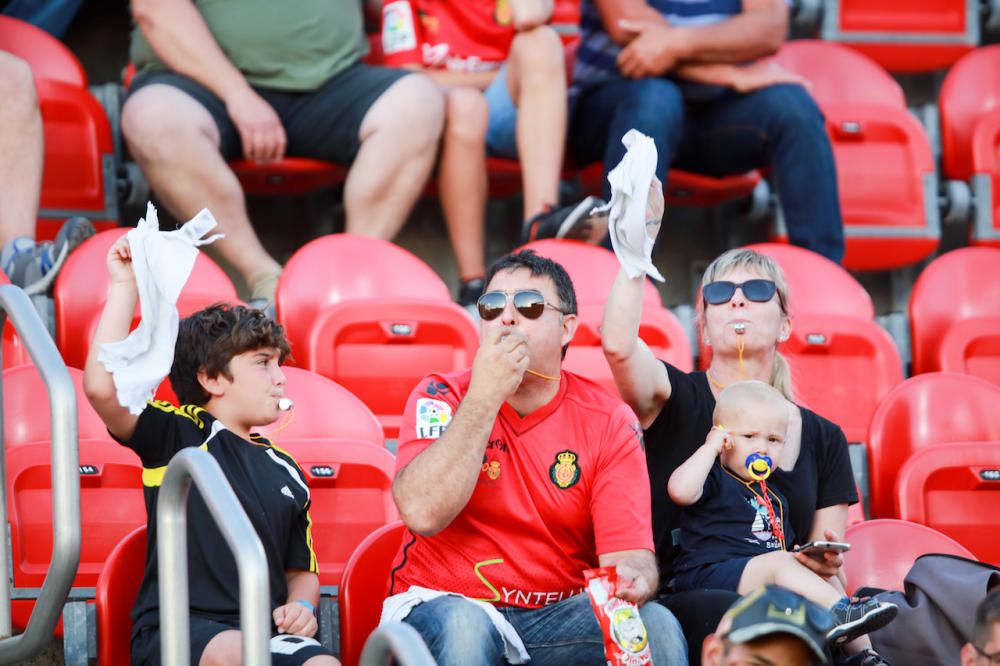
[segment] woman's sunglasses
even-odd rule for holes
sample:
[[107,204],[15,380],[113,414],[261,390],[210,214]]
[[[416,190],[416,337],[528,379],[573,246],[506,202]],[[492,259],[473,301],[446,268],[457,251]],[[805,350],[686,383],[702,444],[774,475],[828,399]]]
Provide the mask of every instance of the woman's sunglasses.
[[[542,315],[546,305],[564,314],[562,309],[546,301],[544,297],[538,290],[519,290],[512,294],[514,308],[522,315],[529,319],[537,319]],[[493,291],[482,294],[477,303],[479,313],[482,320],[489,321],[500,316],[507,304],[508,294],[502,291]]]
[[736,283],[729,281],[714,281],[702,287],[702,295],[706,302],[713,305],[719,305],[729,302],[734,295],[737,288],[741,289],[744,297],[750,301],[763,303],[769,301],[776,293],[776,285],[774,281],[765,279],[753,279],[740,283]]

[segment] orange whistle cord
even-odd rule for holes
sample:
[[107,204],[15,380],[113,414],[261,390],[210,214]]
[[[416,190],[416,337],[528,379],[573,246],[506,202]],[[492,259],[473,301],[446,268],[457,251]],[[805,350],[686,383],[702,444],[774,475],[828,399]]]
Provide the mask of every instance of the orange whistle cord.
[[[743,334],[739,334],[738,337],[737,347],[739,356],[739,372],[737,381],[741,381],[745,379],[745,374],[743,354],[745,347],[745,339]],[[706,370],[706,375],[711,384],[721,391],[725,389],[728,385],[722,384],[713,378],[709,370]]]
[[526,369],[525,372],[538,377],[544,379],[551,381],[559,381],[561,377],[557,376],[551,376],[535,371],[531,369]]
[[277,428],[272,432],[268,433],[268,439],[273,442],[277,440],[277,435],[279,434],[294,420],[295,414],[294,408],[284,411]]

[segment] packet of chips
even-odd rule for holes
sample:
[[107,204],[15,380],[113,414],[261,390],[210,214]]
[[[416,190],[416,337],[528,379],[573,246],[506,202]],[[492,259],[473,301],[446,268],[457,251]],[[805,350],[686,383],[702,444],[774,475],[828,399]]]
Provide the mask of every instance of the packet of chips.
[[607,664],[611,666],[647,666],[652,663],[648,641],[648,634],[640,616],[638,606],[634,603],[619,598],[615,595],[618,588],[618,570],[612,566],[595,569],[584,570],[583,574],[587,584],[586,589],[603,634]]

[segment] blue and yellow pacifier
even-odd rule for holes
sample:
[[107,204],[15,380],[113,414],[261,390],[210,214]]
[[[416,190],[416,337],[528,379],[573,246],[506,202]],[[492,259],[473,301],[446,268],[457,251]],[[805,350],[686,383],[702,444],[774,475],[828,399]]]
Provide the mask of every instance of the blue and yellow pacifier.
[[751,478],[757,481],[763,481],[769,477],[773,468],[773,462],[770,457],[757,453],[753,453],[746,457],[745,465]]

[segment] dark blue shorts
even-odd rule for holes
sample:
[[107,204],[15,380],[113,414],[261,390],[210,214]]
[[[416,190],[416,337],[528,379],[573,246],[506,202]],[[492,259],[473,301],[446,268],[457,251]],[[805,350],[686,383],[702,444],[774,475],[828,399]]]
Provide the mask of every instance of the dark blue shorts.
[[[360,148],[359,130],[365,115],[378,98],[399,79],[410,73],[406,70],[372,66],[356,63],[333,77],[316,90],[309,92],[293,92],[257,87],[253,89],[276,110],[287,135],[286,155],[330,161],[343,166],[349,166]],[[137,76],[130,86],[129,96],[144,87],[155,84],[165,84],[179,89],[193,98],[211,114],[220,132],[220,151],[226,160],[242,157],[243,153],[239,132],[228,115],[224,102],[204,86],[190,78],[170,71],[154,71]]]
[[677,574],[674,580],[674,589],[678,591],[701,589],[711,589],[726,590],[737,592],[742,574],[751,557],[741,557],[710,564],[703,565],[686,572]]

